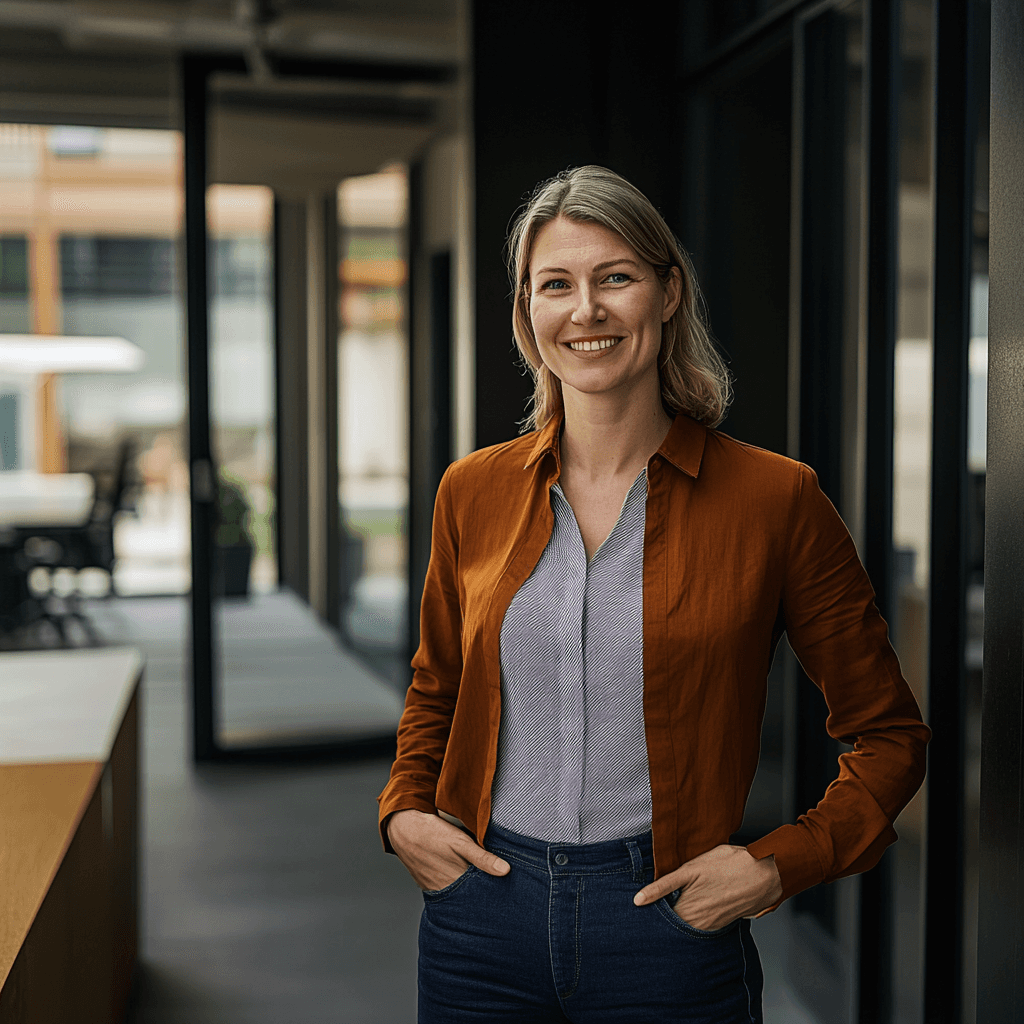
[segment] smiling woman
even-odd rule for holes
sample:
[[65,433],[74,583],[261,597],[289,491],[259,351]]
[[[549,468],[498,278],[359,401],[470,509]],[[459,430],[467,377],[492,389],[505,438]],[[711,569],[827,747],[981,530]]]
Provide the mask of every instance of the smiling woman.
[[[731,397],[730,374],[711,339],[694,270],[686,252],[646,197],[622,178],[602,166],[586,166],[566,171],[540,185],[516,220],[507,245],[508,266],[514,283],[513,330],[519,351],[535,382],[533,408],[524,421],[524,429],[541,428],[562,406],[561,378],[540,354],[538,331],[543,331],[543,321],[536,322],[534,300],[539,286],[548,291],[572,290],[573,283],[561,261],[541,257],[548,246],[559,246],[578,272],[601,274],[605,289],[594,294],[605,314],[612,311],[604,306],[611,292],[639,282],[648,298],[657,282],[677,304],[656,329],[661,397],[669,416],[681,411],[714,428],[724,419]],[[581,265],[582,252],[574,249],[573,242],[585,242],[592,250],[603,249],[606,254],[587,269]],[[587,336],[582,327],[575,327],[578,338]],[[573,314],[586,316],[586,309]]]
[[[809,467],[718,433],[730,395],[727,371],[709,337],[690,263],[655,208],[633,186],[605,168],[583,166],[541,184],[517,220],[510,241],[514,337],[536,383],[528,435],[473,453],[448,468],[438,489],[418,648],[390,780],[380,798],[380,835],[424,892],[420,932],[419,1021],[667,1022],[760,1024],[762,975],[749,921],[800,891],[872,867],[895,837],[892,822],[922,782],[928,730],[896,660],[851,537]],[[745,847],[732,844],[756,770],[769,669],[783,633],[829,704],[828,731],[854,747],[839,758],[839,776],[814,809]]]

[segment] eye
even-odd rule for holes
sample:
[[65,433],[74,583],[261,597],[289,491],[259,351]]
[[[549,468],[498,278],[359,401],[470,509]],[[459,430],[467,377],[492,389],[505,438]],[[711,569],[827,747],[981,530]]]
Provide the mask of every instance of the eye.
[[606,281],[612,284],[621,284],[626,283],[632,280],[629,274],[622,272],[615,272],[607,276]]
[[540,285],[539,290],[561,290],[565,287],[569,287],[564,280],[558,279],[551,279],[551,280],[544,282]]

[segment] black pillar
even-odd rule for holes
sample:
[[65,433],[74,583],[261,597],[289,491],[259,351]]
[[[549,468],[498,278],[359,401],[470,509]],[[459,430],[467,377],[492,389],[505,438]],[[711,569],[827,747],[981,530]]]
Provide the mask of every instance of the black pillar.
[[991,59],[988,438],[986,492],[985,621],[982,720],[978,982],[977,1020],[990,1024],[1007,1024],[1024,1020],[1024,787],[1024,536],[1021,511],[1024,506],[1024,303],[1024,131],[1024,13],[1018,0],[992,0]]
[[928,717],[933,733],[928,763],[925,930],[925,1024],[956,1024],[961,1018],[963,967],[965,811],[964,773],[966,700],[965,683],[967,513],[968,358],[970,323],[975,146],[975,78],[972,72],[973,2],[937,0],[936,11],[934,347],[930,560]]

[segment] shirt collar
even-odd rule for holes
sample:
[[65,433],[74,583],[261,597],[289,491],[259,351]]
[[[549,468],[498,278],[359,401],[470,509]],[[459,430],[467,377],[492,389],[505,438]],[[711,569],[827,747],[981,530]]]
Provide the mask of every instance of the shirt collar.
[[657,452],[678,469],[693,478],[697,478],[700,468],[708,431],[707,427],[684,413],[679,413]]
[[[707,433],[705,426],[684,413],[679,413],[657,453],[681,471],[696,479],[700,469]],[[540,460],[542,456],[550,451],[558,462],[559,457],[559,441],[564,412],[560,409],[537,434],[524,468],[528,469]]]
[[564,417],[564,411],[560,410],[551,417],[546,425],[537,431],[536,439],[523,469],[528,469],[541,459],[544,454],[551,452],[559,463],[559,443],[561,428]]

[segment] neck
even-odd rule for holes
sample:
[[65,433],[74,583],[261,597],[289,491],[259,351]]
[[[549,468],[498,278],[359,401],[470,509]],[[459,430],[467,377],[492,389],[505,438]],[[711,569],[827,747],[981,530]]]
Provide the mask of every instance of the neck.
[[560,447],[562,474],[585,480],[595,481],[612,479],[619,476],[635,477],[661,445],[673,422],[661,404],[660,391],[641,400],[616,400],[616,396],[591,396],[563,387],[565,417]]

